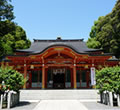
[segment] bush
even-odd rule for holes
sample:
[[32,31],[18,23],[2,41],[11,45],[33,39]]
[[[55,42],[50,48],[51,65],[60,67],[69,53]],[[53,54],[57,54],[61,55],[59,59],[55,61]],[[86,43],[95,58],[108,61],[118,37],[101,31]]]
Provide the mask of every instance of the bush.
[[118,66],[114,66],[116,67],[106,67],[100,70],[97,70],[96,73],[96,87],[98,88],[100,92],[107,91],[112,92],[116,94],[120,94],[120,67]]
[[[23,86],[25,82],[23,75],[17,71],[12,68],[13,67],[8,66],[4,67],[6,66],[1,66],[0,69],[0,83],[2,86],[1,89],[2,91],[9,90],[7,89],[12,90],[18,92],[19,92],[19,91]],[[3,86],[2,83],[4,80],[4,84]]]

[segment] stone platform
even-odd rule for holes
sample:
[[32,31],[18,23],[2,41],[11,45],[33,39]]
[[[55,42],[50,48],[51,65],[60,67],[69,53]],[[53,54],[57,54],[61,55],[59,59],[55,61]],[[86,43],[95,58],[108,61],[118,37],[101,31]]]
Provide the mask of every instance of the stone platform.
[[92,89],[79,89],[71,90],[73,89],[69,90],[63,90],[65,89],[61,90],[62,89],[58,90],[21,90],[20,95],[20,100],[99,100],[98,90]]

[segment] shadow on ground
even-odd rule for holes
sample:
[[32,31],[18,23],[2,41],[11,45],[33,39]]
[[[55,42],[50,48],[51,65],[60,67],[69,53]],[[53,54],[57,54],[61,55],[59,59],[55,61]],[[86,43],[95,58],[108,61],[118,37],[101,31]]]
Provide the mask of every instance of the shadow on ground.
[[26,106],[32,104],[29,102],[25,101],[21,101],[17,106],[17,107],[22,106]]
[[32,102],[24,101],[20,101],[19,104],[14,107],[11,108],[11,110],[33,110],[33,109],[37,104],[37,102]]

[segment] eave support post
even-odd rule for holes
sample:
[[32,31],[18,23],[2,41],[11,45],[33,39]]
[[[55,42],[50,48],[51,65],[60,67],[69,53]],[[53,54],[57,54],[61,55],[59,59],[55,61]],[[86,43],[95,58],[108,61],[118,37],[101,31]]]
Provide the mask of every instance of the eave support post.
[[[24,64],[24,77],[25,81],[27,77],[27,66],[28,65]],[[26,81],[23,87],[25,90],[26,88]]]
[[77,88],[76,83],[76,64],[74,64],[73,69],[73,88],[76,89]]
[[44,59],[42,57],[42,64],[43,62],[42,67],[42,89],[45,89],[45,70]]

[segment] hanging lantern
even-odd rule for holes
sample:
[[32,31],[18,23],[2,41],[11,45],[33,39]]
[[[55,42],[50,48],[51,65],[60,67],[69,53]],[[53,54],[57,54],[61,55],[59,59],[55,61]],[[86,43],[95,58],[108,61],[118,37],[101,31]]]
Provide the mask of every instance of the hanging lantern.
[[19,65],[18,64],[16,68],[19,69],[22,67]]
[[34,65],[32,65],[31,64],[30,69],[34,69]]
[[98,68],[101,69],[102,67],[102,65],[98,65]]
[[53,74],[56,75],[57,73],[57,69],[53,69]]
[[86,70],[88,67],[88,65],[85,65]]

